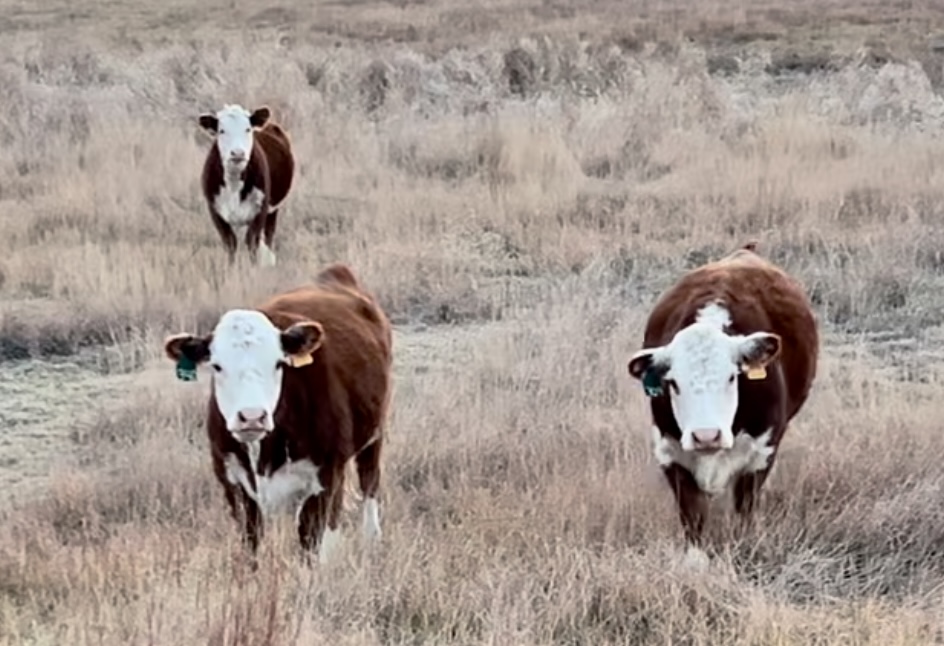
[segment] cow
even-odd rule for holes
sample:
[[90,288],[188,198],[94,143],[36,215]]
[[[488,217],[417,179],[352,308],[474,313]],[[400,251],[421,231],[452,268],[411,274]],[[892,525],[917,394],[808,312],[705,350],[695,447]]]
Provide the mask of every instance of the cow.
[[261,264],[270,266],[276,263],[273,243],[279,210],[292,186],[295,162],[290,138],[282,127],[270,119],[270,109],[265,105],[250,112],[239,105],[227,104],[215,114],[205,113],[199,116],[199,125],[214,137],[214,144],[207,152],[201,177],[202,189],[214,225],[226,249],[230,263],[234,263],[237,246],[237,230],[245,229],[245,242],[253,262],[258,261],[261,248]]
[[346,469],[353,458],[363,499],[363,533],[368,540],[381,538],[379,495],[385,420],[391,397],[392,332],[389,320],[371,294],[364,290],[348,266],[338,262],[323,269],[311,284],[277,294],[253,309],[232,309],[222,314],[211,334],[201,336],[185,333],[168,336],[163,344],[166,356],[177,363],[178,376],[188,381],[196,378],[196,366],[206,363],[212,370],[205,421],[214,475],[222,487],[232,517],[242,524],[242,537],[254,555],[258,550],[265,520],[284,510],[294,511],[298,540],[307,555],[318,549],[320,561],[325,562],[340,538],[339,525]]
[[732,482],[735,510],[744,523],[751,519],[756,499],[775,462],[787,425],[807,401],[816,374],[819,348],[818,326],[809,301],[799,282],[757,253],[753,241],[723,258],[687,272],[657,300],[647,320],[642,347],[627,362],[630,376],[642,382],[649,399],[654,454],[675,497],[689,552],[706,558],[701,549],[708,497],[731,491]]

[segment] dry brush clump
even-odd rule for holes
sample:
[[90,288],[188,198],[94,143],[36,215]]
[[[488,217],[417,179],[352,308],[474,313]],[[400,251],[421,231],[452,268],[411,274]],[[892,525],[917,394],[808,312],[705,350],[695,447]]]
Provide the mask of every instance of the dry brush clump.
[[[369,6],[349,28],[395,31],[410,43],[330,43],[281,35],[264,25],[283,19],[271,11],[252,15],[258,29],[240,34],[207,23],[186,37],[159,30],[153,42],[77,29],[71,37],[6,34],[10,53],[0,64],[6,106],[0,113],[0,358],[79,357],[114,346],[102,373],[133,372],[102,391],[86,388],[42,400],[71,431],[49,454],[69,453],[71,468],[57,466],[50,485],[3,513],[0,543],[0,640],[10,643],[142,643],[283,644],[330,640],[340,644],[929,643],[942,640],[936,606],[944,579],[938,400],[943,237],[937,222],[944,168],[938,137],[944,106],[922,65],[902,60],[880,65],[846,60],[834,70],[796,73],[768,51],[752,49],[720,68],[703,47],[682,40],[560,34],[568,12],[547,16],[548,35],[511,38],[465,14],[461,22],[478,40],[463,47],[418,43],[429,24],[401,25],[404,13]],[[210,473],[201,423],[205,383],[177,384],[158,348],[165,332],[209,328],[220,311],[306,280],[333,259],[350,263],[398,322],[396,391],[385,477],[385,543],[369,553],[356,537],[358,509],[348,510],[344,558],[326,570],[302,568],[286,523],[267,535],[260,572],[252,576],[240,561],[237,534]],[[751,240],[807,284],[826,334],[822,367],[811,402],[790,430],[755,527],[734,532],[730,518],[712,523],[717,562],[706,574],[681,568],[678,525],[670,495],[650,459],[644,401],[624,370],[653,298],[681,272]],[[300,158],[296,187],[281,216],[278,268],[228,267],[198,193],[199,168],[208,142],[195,125],[196,114],[228,101],[269,105],[289,130]],[[433,2],[416,10],[432,16],[446,10]]]

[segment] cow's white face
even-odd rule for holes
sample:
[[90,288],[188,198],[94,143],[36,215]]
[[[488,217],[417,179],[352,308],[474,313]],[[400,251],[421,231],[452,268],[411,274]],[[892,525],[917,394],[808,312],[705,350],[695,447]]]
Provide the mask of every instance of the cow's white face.
[[281,395],[283,370],[304,364],[299,358],[309,358],[323,342],[323,328],[319,323],[311,321],[298,322],[282,332],[260,311],[236,309],[229,311],[222,316],[212,334],[206,337],[197,337],[187,334],[175,335],[165,340],[165,352],[172,360],[179,361],[182,356],[197,364],[208,363],[213,371],[212,385],[219,411],[224,419],[228,430],[240,441],[256,441],[273,430],[275,413]]
[[647,384],[656,383],[670,399],[673,413],[681,434],[681,448],[686,451],[728,449],[734,447],[734,430],[732,426],[738,407],[738,377],[740,373],[762,368],[780,354],[781,338],[773,333],[759,332],[744,336],[727,334],[724,330],[730,323],[729,313],[719,304],[711,304],[702,309],[693,324],[679,331],[668,345],[639,351],[629,361],[629,373]]
[[246,169],[253,149],[253,129],[262,127],[269,118],[270,110],[264,106],[251,113],[239,105],[226,105],[215,114],[204,114],[199,117],[200,126],[214,135],[222,163],[228,174],[237,174]]

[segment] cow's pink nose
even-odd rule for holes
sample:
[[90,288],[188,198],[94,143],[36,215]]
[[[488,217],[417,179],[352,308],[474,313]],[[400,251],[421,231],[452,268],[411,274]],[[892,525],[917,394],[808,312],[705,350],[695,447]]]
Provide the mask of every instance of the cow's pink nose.
[[720,429],[697,429],[693,432],[693,436],[696,446],[705,447],[710,447],[719,443],[721,437],[721,433]]
[[266,410],[262,408],[247,408],[239,411],[238,414],[238,418],[241,423],[255,425],[262,425],[267,416]]

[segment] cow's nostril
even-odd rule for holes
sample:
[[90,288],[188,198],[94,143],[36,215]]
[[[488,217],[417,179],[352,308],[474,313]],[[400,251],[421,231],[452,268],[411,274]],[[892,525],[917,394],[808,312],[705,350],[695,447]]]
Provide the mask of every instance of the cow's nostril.
[[260,408],[254,409],[245,409],[241,410],[237,413],[237,417],[240,422],[248,423],[249,422],[254,422],[258,423],[264,421],[267,417],[267,410]]
[[693,437],[696,443],[704,445],[709,444],[714,444],[720,440],[721,433],[719,429],[699,429],[693,432]]

